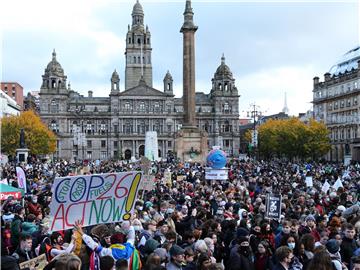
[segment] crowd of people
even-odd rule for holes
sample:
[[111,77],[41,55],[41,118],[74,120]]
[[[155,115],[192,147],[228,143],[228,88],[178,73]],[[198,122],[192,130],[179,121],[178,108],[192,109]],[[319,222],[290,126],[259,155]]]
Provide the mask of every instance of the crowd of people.
[[[266,162],[262,161],[229,159],[227,166],[229,179],[223,181],[205,180],[205,166],[199,164],[170,161],[153,163],[154,189],[140,194],[130,220],[119,223],[101,224],[86,227],[78,220],[72,230],[49,232],[51,218],[49,207],[52,197],[52,184],[55,177],[83,174],[91,174],[140,170],[139,162],[112,161],[80,163],[60,162],[43,162],[34,160],[23,166],[27,180],[27,194],[20,200],[10,197],[1,202],[1,269],[20,269],[18,265],[45,253],[47,264],[44,269],[78,270],[82,269],[101,270],[119,269],[170,270],[193,270],[218,269],[241,270],[343,270],[360,270],[360,204],[358,200],[360,191],[360,164],[349,165],[322,163],[292,163],[279,160]],[[266,202],[268,194],[281,195],[281,219],[269,219],[266,214],[267,209]],[[18,187],[15,164],[9,163],[2,167],[2,177],[10,186]],[[171,171],[171,181],[164,181],[164,174]],[[311,184],[307,183],[306,177],[311,177]]]

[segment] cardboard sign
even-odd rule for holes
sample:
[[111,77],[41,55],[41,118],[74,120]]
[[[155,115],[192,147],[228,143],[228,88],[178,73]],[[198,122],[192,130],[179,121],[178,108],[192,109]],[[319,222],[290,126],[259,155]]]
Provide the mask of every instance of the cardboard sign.
[[268,194],[266,200],[266,217],[272,219],[280,219],[281,215],[281,195]]
[[81,175],[77,176],[56,178],[53,185],[52,190],[53,194],[50,206],[50,214],[51,218],[50,229],[52,231],[64,230],[73,228],[75,221],[80,220],[86,226],[104,223],[118,222],[130,219],[137,196],[142,177],[142,172],[132,171],[134,172],[111,173],[95,175]]
[[206,168],[205,171],[205,179],[208,180],[228,180],[228,169],[218,169]]
[[330,185],[327,180],[326,180],[322,186],[322,192],[327,193],[330,188]]
[[164,174],[164,183],[171,186],[172,184],[172,173],[168,171],[165,171]]
[[144,175],[139,189],[146,191],[149,191],[153,189],[154,187],[154,182],[153,178],[155,177],[148,175]]
[[312,176],[308,176],[307,178],[306,176],[305,182],[307,187],[313,187],[313,180]]
[[185,177],[186,179],[186,175],[178,175],[177,177],[177,181],[183,181],[184,179]]
[[47,265],[46,255],[44,254],[41,255],[37,257],[27,261],[19,264],[20,269],[24,269],[27,268],[41,270]]

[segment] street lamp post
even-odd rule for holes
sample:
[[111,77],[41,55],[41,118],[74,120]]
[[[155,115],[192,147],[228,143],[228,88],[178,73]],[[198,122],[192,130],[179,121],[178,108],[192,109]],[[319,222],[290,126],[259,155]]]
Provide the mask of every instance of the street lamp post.
[[259,159],[259,154],[258,147],[259,143],[258,142],[258,133],[256,129],[257,120],[262,116],[262,111],[260,111],[260,106],[259,106],[254,103],[252,104],[250,104],[250,108],[247,112],[247,116],[252,118],[253,120],[253,129],[251,145],[253,146],[254,150],[254,159],[256,156],[256,152]]

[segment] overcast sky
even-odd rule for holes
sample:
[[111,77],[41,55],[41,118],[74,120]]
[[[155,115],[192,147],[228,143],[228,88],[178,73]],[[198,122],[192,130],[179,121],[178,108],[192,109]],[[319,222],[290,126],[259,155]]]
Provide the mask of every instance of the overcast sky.
[[[227,64],[233,72],[240,95],[240,112],[248,110],[250,103],[256,102],[266,114],[276,113],[282,110],[284,102],[284,93],[287,92],[290,114],[295,115],[311,108],[312,90],[312,78],[317,75],[323,81],[323,75],[347,51],[359,45],[359,1],[211,1],[193,0],[194,22],[199,27],[196,33],[196,91],[208,93],[211,87],[211,79],[220,62],[221,54],[225,54]],[[0,8],[2,12],[0,18],[2,47],[1,48],[1,81],[17,81],[24,87],[25,93],[31,90],[39,90],[45,67],[51,59],[52,49],[56,49],[58,60],[64,69],[73,89],[85,95],[88,90],[93,90],[95,96],[107,96],[110,92],[110,77],[115,67],[119,72],[122,91],[124,87],[125,60],[124,56],[127,25],[131,23],[131,12],[135,1],[119,0],[73,0],[51,1],[47,0],[13,1],[1,1]],[[167,70],[172,73],[176,97],[182,96],[182,36],[179,31],[182,24],[185,1],[156,1],[140,0],[145,13],[145,22],[149,27],[152,37],[153,87],[163,90],[163,78]]]

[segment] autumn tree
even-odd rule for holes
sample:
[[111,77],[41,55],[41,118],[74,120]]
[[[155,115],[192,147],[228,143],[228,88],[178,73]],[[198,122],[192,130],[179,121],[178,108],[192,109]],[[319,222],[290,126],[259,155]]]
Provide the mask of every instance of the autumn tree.
[[55,152],[56,148],[56,137],[53,132],[49,130],[47,126],[41,121],[40,117],[36,115],[33,111],[26,111],[17,116],[9,116],[1,118],[1,141],[2,151],[7,154],[11,155],[15,155],[17,149],[19,145],[20,130],[23,128],[25,132],[25,140],[27,148],[29,148],[31,154],[38,155],[43,154],[47,154]]
[[261,153],[265,158],[280,157],[285,157],[289,159],[297,158],[304,159],[309,157],[313,159],[316,159],[326,154],[330,147],[328,132],[324,124],[311,120],[308,125],[295,118],[289,118],[291,119],[273,120],[269,120],[258,128],[259,134],[259,149]]

